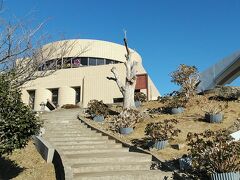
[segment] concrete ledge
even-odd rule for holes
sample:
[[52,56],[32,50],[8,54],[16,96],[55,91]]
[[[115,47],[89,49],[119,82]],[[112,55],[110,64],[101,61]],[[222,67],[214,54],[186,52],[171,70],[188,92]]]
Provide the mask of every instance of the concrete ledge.
[[45,140],[42,137],[38,136],[33,136],[34,143],[36,148],[40,154],[47,163],[52,163],[54,154],[55,153],[55,149]]
[[72,180],[72,172],[69,165],[63,163],[64,159],[63,158],[65,157],[61,157],[57,150],[51,146],[51,144],[46,141],[46,140],[39,136],[35,136],[31,137],[33,138],[35,146],[39,153],[47,163],[53,163],[55,171],[55,175],[57,180]]

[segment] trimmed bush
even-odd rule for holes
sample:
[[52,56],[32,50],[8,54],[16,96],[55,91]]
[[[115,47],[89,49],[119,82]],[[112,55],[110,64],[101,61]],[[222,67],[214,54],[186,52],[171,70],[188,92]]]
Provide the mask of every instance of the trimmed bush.
[[79,106],[78,105],[70,104],[66,104],[64,105],[60,108],[67,109],[79,108]]
[[138,111],[134,109],[125,109],[118,115],[113,117],[112,121],[110,123],[110,128],[112,131],[119,132],[120,128],[134,128],[136,124],[137,123],[141,121],[143,117],[141,113]]
[[36,117],[34,112],[27,106],[25,106],[21,100],[21,94],[19,89],[12,88],[9,78],[9,75],[5,74],[0,75],[0,156],[11,153],[13,150],[23,148],[26,146],[32,135],[38,134],[41,124],[40,120]]
[[174,126],[179,122],[175,119],[166,119],[160,122],[148,123],[145,129],[145,134],[151,138],[151,139],[155,141],[156,140],[164,141],[166,140],[173,139],[173,137],[177,137],[178,135],[181,131],[177,128]]
[[147,101],[147,98],[146,94],[145,94],[141,92],[135,92],[134,96],[134,100],[136,101],[145,102]]
[[105,104],[102,102],[104,101],[92,100],[88,103],[88,107],[87,112],[88,113],[93,116],[99,115],[103,115],[105,118],[109,113],[109,107]]
[[193,133],[189,132],[187,136],[187,142],[189,147],[190,157],[192,157],[192,161],[193,169],[202,174],[224,173],[233,172],[240,172],[240,141],[233,141],[233,138],[229,135],[230,133],[227,129],[222,129],[217,131],[207,130],[202,133]]

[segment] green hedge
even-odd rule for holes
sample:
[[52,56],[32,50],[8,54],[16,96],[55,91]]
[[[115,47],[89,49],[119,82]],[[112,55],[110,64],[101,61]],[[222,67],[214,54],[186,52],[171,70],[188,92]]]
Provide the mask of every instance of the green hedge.
[[0,77],[0,156],[4,154],[9,154],[15,149],[19,149],[25,147],[30,139],[32,135],[34,135],[38,133],[41,126],[41,121],[36,117],[34,112],[27,106],[25,106],[21,100],[21,94],[19,89],[15,89],[11,88],[10,78],[10,74],[1,74]]

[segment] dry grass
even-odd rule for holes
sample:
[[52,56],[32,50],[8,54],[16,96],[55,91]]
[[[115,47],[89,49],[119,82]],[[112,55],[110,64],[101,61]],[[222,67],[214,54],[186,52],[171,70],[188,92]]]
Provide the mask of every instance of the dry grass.
[[[145,118],[142,122],[138,123],[134,130],[133,134],[122,136],[116,133],[115,135],[121,138],[125,141],[130,142],[134,139],[141,139],[146,138],[144,132],[146,125],[150,122],[157,122],[161,121],[165,119],[170,119],[175,118],[180,122],[177,126],[181,131],[178,137],[174,138],[176,139],[170,142],[168,147],[162,150],[149,149],[161,159],[165,160],[169,160],[177,158],[182,156],[182,155],[187,153],[186,137],[188,132],[196,132],[198,133],[203,131],[209,129],[216,131],[222,128],[227,128],[231,126],[240,116],[240,103],[236,101],[228,103],[228,108],[223,111],[224,115],[224,119],[222,123],[218,124],[209,123],[204,121],[204,112],[200,109],[207,104],[206,97],[198,96],[190,103],[188,105],[184,112],[185,113],[175,115],[165,114],[155,115],[153,118],[149,117]],[[155,108],[162,107],[165,105],[156,101],[152,101],[150,102],[144,103],[140,110],[144,111],[149,108]],[[178,150],[171,147],[175,144],[181,144],[182,148]],[[103,124],[107,130],[107,122]]]
[[0,179],[3,180],[11,179],[20,180],[56,180],[55,175],[54,166],[51,164],[47,164],[42,158],[35,148],[35,147],[32,141],[31,140],[25,149],[19,150],[14,151],[11,155],[0,158]]

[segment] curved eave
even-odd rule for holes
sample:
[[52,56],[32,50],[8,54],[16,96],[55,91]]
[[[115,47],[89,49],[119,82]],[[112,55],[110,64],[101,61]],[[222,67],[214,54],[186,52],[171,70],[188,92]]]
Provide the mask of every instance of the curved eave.
[[[54,59],[62,57],[91,57],[100,58],[111,59],[116,60],[121,62],[125,62],[125,57],[126,51],[125,46],[111,42],[103,41],[99,40],[83,39],[70,39],[72,40],[68,40],[58,41],[44,45],[42,49],[43,53],[44,59]],[[141,56],[135,51],[134,52],[131,48],[130,50],[134,53],[132,53],[132,58],[138,62],[142,62]]]

